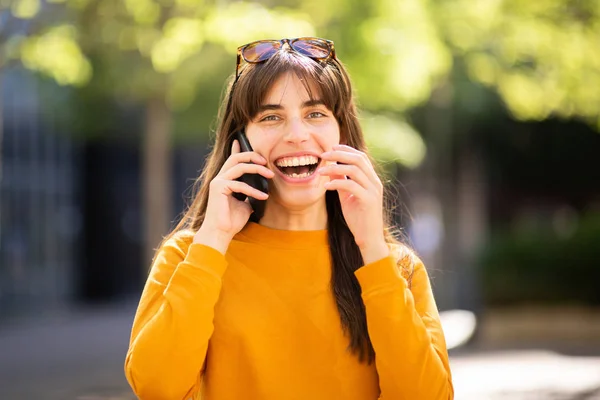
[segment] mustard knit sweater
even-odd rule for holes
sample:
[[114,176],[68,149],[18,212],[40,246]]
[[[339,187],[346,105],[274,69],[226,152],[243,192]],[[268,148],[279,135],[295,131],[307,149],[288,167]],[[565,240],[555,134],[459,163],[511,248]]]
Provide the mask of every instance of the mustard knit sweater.
[[[231,243],[225,256],[210,247],[192,243],[193,233],[179,233],[165,243],[155,259],[137,310],[125,364],[126,377],[139,399],[273,400],[278,399],[319,400],[374,400],[378,399],[453,400],[453,389],[445,342],[426,270],[419,259],[402,248],[393,248],[390,256],[359,268],[356,272],[366,310],[368,330],[376,355],[374,364],[361,363],[348,349],[349,339],[344,334],[331,288],[331,263],[326,231],[284,231],[271,229],[249,222]],[[409,288],[405,271],[414,269]]]

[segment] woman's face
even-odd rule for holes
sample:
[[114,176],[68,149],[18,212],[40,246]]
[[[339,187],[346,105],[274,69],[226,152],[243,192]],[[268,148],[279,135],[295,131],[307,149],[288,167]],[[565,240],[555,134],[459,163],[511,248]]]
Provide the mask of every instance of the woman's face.
[[257,115],[246,127],[246,134],[254,150],[268,160],[267,167],[276,173],[269,184],[270,196],[268,201],[276,201],[286,208],[299,210],[323,199],[326,190],[323,185],[331,179],[326,176],[321,176],[314,171],[322,164],[320,156],[323,152],[332,150],[332,146],[340,143],[340,131],[338,122],[331,111],[318,99],[318,88],[311,84],[311,90],[315,98],[312,102],[301,80],[294,73],[286,73],[276,80],[266,96]]

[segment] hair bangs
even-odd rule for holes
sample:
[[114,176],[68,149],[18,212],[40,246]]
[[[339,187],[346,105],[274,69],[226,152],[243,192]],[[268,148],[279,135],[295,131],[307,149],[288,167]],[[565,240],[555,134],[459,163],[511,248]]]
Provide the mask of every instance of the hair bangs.
[[245,125],[255,117],[273,84],[285,73],[292,72],[298,77],[303,84],[311,100],[320,100],[331,110],[339,121],[343,110],[348,107],[342,100],[351,98],[346,85],[340,83],[345,81],[340,75],[339,69],[335,64],[336,60],[317,61],[296,53],[287,51],[279,51],[266,62],[258,64],[249,64],[244,68],[233,93],[232,106],[232,113],[237,125]]

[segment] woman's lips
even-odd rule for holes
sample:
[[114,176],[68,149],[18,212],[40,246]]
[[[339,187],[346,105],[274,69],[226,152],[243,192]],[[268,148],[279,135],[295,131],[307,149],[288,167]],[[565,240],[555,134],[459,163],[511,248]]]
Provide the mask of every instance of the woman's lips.
[[320,163],[316,165],[316,166],[308,176],[304,177],[295,177],[285,174],[279,167],[275,166],[276,173],[287,183],[296,184],[302,184],[307,183],[311,181],[316,178],[318,174],[316,171],[320,167]]

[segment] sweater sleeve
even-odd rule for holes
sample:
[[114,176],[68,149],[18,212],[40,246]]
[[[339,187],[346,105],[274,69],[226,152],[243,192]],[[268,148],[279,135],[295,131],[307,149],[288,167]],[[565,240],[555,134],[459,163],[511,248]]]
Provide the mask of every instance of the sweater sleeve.
[[410,399],[435,400],[453,400],[454,392],[445,339],[436,305],[427,273],[421,261],[414,256],[406,257],[415,260],[411,263],[414,268],[409,289],[407,281],[402,274],[394,257],[390,256],[359,268],[355,273],[362,290],[362,297],[365,305],[368,330],[376,354],[375,361],[380,383],[381,399],[393,400]]
[[175,237],[166,241],[155,258],[134,319],[129,347],[125,362],[125,375],[135,394],[141,399],[187,399],[198,390],[208,346],[213,330],[214,307],[218,299],[221,288],[221,279],[227,266],[223,255],[210,247],[198,244],[187,245],[183,239]]

